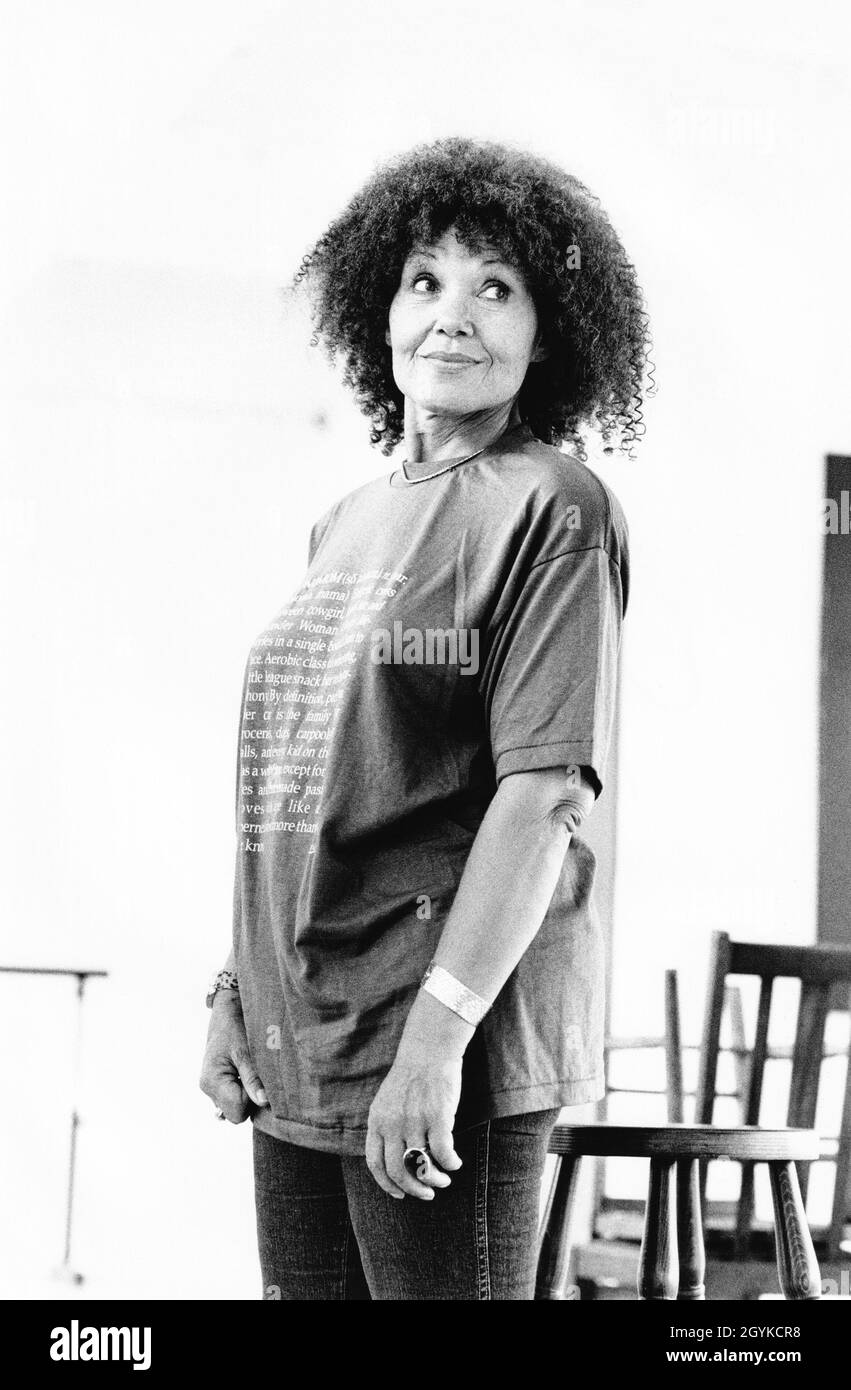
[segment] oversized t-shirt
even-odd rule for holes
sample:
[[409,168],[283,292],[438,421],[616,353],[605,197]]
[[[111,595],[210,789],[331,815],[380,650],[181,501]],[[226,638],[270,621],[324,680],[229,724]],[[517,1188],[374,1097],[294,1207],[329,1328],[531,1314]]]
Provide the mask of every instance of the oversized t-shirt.
[[[434,463],[389,472],[355,489],[327,510],[311,531],[308,568],[297,590],[269,622],[250,650],[244,674],[236,794],[236,859],[233,944],[250,1050],[270,1103],[252,1116],[259,1129],[309,1148],[363,1154],[369,1107],[394,1057],[406,1016],[439,941],[479,825],[502,778],[528,769],[590,767],[602,785],[613,712],[619,644],[628,586],[627,532],[621,508],[608,488],[579,461],[541,442],[521,422],[478,456],[432,478]],[[594,855],[574,833],[543,923],[466,1048],[456,1127],[492,1117],[597,1100],[603,1095],[604,939],[593,901]]]

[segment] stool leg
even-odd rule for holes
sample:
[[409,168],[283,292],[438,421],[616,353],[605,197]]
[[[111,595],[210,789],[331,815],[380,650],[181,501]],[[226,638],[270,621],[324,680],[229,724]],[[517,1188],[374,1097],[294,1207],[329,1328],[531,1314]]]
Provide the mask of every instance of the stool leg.
[[559,1301],[568,1299],[568,1279],[571,1251],[571,1228],[581,1156],[566,1155],[557,1158],[555,1175],[543,1219],[536,1278],[535,1300]]
[[682,1301],[694,1301],[705,1300],[705,1257],[700,1202],[700,1187],[699,1160],[695,1158],[677,1160],[677,1236],[679,1267],[679,1286],[678,1299]]
[[650,1161],[649,1189],[639,1263],[638,1282],[638,1298],[644,1300],[675,1300],[677,1296],[679,1275],[676,1226],[676,1160],[654,1156]]
[[772,1161],[768,1163],[772,1191],[778,1271],[781,1290],[786,1300],[814,1300],[821,1298],[821,1278],[801,1197],[796,1168],[793,1162]]

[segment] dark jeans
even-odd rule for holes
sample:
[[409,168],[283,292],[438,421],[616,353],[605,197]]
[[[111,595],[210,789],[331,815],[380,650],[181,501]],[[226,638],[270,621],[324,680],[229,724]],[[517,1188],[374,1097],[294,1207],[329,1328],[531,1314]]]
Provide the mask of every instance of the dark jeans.
[[455,1147],[464,1164],[430,1203],[408,1195],[402,1200],[392,1198],[378,1186],[361,1157],[323,1153],[285,1142],[254,1128],[253,1143],[258,1239],[264,1298],[290,1300],[532,1300],[534,1292],[540,1186],[550,1133],[560,1112],[556,1109],[491,1120],[454,1132]]

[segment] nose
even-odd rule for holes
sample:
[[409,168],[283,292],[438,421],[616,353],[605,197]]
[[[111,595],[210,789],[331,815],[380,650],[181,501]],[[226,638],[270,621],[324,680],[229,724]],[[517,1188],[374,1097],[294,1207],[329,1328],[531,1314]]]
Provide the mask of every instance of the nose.
[[470,306],[470,296],[465,292],[460,290],[453,293],[449,292],[441,296],[435,320],[435,331],[450,337],[461,336],[472,336],[474,329]]

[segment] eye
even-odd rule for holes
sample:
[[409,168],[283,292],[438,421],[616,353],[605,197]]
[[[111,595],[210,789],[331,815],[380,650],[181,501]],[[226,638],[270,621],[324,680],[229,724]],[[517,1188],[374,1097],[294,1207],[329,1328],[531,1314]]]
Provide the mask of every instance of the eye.
[[[509,286],[503,282],[495,279],[488,282],[484,285],[481,292],[482,296],[493,302],[503,302],[512,294]],[[425,271],[417,271],[410,282],[411,290],[420,295],[426,294],[437,286],[437,280],[432,273]]]
[[511,292],[509,287],[503,282],[496,280],[492,280],[483,289],[483,294],[490,290],[498,291],[495,295],[487,295],[485,296],[500,302],[507,298]]
[[421,282],[425,281],[429,282],[429,287],[433,286],[436,282],[434,278],[430,273],[424,272],[420,272],[416,274],[411,283],[411,288],[418,293],[424,292],[416,288]]

